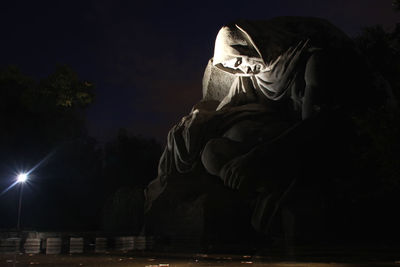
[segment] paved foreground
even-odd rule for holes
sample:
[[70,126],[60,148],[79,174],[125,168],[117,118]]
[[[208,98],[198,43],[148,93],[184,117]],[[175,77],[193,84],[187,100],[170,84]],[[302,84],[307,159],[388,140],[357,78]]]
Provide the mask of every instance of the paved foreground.
[[366,262],[360,261],[340,262],[340,260],[335,261],[323,262],[314,261],[312,262],[304,261],[300,262],[294,261],[279,261],[270,259],[247,256],[229,255],[215,255],[211,256],[202,254],[195,256],[175,258],[140,256],[127,254],[79,255],[30,255],[24,254],[16,255],[16,260],[14,263],[15,255],[11,254],[7,255],[0,255],[0,267],[15,266],[27,266],[31,267],[38,266],[77,266],[98,267],[102,266],[109,267],[170,267],[197,266],[239,266],[243,267],[247,266],[286,267],[291,266],[300,267],[307,266],[314,267],[371,266],[389,266],[400,267],[400,261],[372,261]]

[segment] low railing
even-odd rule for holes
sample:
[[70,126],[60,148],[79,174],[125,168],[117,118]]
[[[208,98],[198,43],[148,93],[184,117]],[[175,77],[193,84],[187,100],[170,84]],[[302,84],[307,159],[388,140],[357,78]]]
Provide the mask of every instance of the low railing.
[[61,254],[98,253],[104,253],[112,251],[122,251],[126,252],[131,251],[148,251],[153,249],[154,242],[154,238],[149,236],[135,236],[131,235],[123,236],[98,236],[88,235],[84,236],[70,235],[66,233],[49,233],[45,234],[38,234],[34,235],[30,234],[20,237],[0,237],[0,253],[3,254],[17,253],[36,254]]

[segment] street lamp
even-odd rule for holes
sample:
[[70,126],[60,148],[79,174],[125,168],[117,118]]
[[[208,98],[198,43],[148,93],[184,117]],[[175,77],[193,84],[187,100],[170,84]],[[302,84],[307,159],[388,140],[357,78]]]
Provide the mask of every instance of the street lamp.
[[20,229],[20,221],[21,213],[22,203],[22,199],[23,185],[28,179],[28,174],[26,173],[20,173],[17,177],[16,182],[20,185],[19,192],[19,197],[18,212],[17,227],[17,231],[21,230]]
[[18,175],[17,178],[17,182],[19,183],[23,183],[27,181],[28,177],[29,176],[25,173],[22,173]]

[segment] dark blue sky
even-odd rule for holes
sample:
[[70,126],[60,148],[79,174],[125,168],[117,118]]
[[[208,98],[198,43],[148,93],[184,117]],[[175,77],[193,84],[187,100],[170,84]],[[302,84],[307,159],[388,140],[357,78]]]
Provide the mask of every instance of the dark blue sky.
[[333,0],[217,1],[86,1],[13,1],[1,4],[0,13],[1,40],[0,45],[0,66],[11,64],[19,66],[24,73],[38,77],[48,75],[54,68],[57,63],[67,64],[77,71],[82,79],[92,81],[96,86],[96,101],[87,111],[89,133],[101,141],[105,141],[114,135],[119,127],[126,127],[133,133],[156,137],[161,141],[165,139],[168,129],[181,117],[189,112],[192,105],[201,98],[201,81],[204,68],[213,52],[213,43],[220,26],[237,18],[264,19],[284,15],[316,16],[326,18],[350,35],[356,35],[362,27],[381,24],[389,29],[400,20],[400,13],[395,13],[391,6],[391,0]]

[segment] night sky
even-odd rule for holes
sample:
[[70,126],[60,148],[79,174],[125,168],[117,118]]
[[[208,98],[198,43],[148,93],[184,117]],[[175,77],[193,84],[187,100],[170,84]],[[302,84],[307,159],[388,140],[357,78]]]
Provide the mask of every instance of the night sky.
[[119,127],[126,127],[131,133],[155,137],[163,143],[168,129],[184,115],[188,113],[193,105],[201,98],[201,83],[203,72],[208,60],[213,55],[213,45],[217,32],[222,25],[239,18],[254,19],[265,19],[285,15],[313,16],[326,18],[353,37],[362,27],[382,24],[387,29],[391,29],[400,19],[399,13],[393,11],[390,0],[328,0],[230,1],[98,1],[14,1],[2,2],[0,11],[1,40],[0,45],[0,66],[15,65],[19,66],[23,73],[39,78],[47,76],[54,70],[57,63],[68,65],[78,73],[81,79],[93,82],[96,86],[96,101],[87,111],[87,122],[89,134],[103,143],[115,135]]

